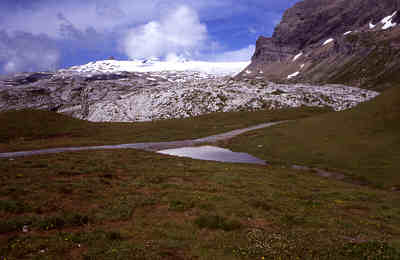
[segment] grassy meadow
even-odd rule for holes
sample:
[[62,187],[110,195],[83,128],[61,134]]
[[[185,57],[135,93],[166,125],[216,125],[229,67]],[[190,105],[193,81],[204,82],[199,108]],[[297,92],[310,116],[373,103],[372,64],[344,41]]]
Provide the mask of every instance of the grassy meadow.
[[298,119],[330,111],[324,108],[310,108],[305,107],[301,108],[276,111],[266,111],[219,113],[214,113],[193,118],[170,120],[162,120],[150,122],[120,123],[94,123],[73,118],[53,112],[32,110],[12,111],[0,113],[0,152],[27,150],[59,147],[105,145],[141,142],[155,142],[180,140],[204,137],[267,122]]
[[141,151],[130,150],[126,151],[104,151],[69,153],[0,160],[1,181],[0,202],[0,259],[337,259],[400,259],[400,194],[322,178],[307,172],[300,173],[281,166],[265,166],[204,162],[182,158],[177,158]]

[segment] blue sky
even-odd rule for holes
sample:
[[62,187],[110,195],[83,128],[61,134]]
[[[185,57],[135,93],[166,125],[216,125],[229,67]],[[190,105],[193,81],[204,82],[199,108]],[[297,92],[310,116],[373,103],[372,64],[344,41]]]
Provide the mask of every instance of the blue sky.
[[239,61],[248,60],[254,51],[255,40],[261,35],[270,36],[275,26],[279,22],[284,11],[299,0],[176,0],[172,1],[160,0],[69,0],[65,1],[47,0],[1,0],[0,5],[0,74],[24,71],[34,71],[49,70],[87,63],[96,60],[102,60],[112,56],[121,59],[131,59],[155,56],[165,59],[183,57],[188,59],[218,61]]

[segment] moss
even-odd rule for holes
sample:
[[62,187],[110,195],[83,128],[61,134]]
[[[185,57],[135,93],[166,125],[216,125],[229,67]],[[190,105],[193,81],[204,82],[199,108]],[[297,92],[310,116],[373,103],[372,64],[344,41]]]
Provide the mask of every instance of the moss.
[[195,220],[195,224],[199,227],[201,228],[216,229],[221,229],[225,231],[231,231],[236,229],[240,229],[242,227],[241,223],[236,220],[231,220],[221,216],[217,215],[205,215],[199,217]]

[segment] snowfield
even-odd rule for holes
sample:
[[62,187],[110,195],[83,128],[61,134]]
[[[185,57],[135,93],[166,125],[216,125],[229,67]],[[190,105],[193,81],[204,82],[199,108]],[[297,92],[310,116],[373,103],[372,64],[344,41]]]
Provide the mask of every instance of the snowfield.
[[248,66],[251,62],[217,62],[195,61],[187,61],[183,60],[171,61],[161,61],[154,59],[126,61],[108,60],[92,62],[85,65],[72,67],[66,70],[61,70],[60,72],[66,71],[70,72],[87,73],[106,73],[129,72],[146,72],[169,71],[186,71],[199,72],[221,76],[233,76],[240,72]]

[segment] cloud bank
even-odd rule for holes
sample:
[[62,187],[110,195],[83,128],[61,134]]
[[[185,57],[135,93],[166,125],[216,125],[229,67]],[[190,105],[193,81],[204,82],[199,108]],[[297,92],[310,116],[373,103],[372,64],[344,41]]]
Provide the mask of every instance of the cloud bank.
[[12,73],[24,71],[26,72],[50,70],[55,69],[58,65],[60,57],[60,54],[57,48],[47,36],[43,35],[36,36],[28,33],[18,32],[20,33],[10,34],[0,30],[0,71],[4,71],[6,73]]
[[44,70],[81,64],[113,56],[123,59],[130,58],[143,58],[151,56],[182,57],[204,60],[235,61],[248,60],[252,54],[252,46],[259,35],[270,35],[285,9],[299,0],[201,0],[148,0],[144,1],[134,0],[84,0],[57,1],[51,0],[19,1],[0,1],[0,73],[22,71]]
[[231,51],[224,52],[220,54],[217,54],[213,60],[221,62],[235,62],[246,61],[250,61],[255,51],[255,45],[250,45],[247,47],[242,49]]
[[122,43],[124,52],[132,59],[139,58],[144,58],[153,56],[158,57],[165,57],[169,54],[174,54],[189,57],[193,56],[195,52],[201,49],[208,37],[206,26],[200,22],[199,18],[195,10],[186,6],[181,6],[167,14],[158,21],[152,21],[144,25],[129,30]]
[[114,31],[134,25],[143,24],[149,21],[158,19],[167,11],[174,9],[178,6],[187,6],[194,10],[198,13],[201,20],[206,22],[225,18],[242,16],[245,21],[249,17],[259,18],[264,24],[270,22],[265,19],[268,13],[275,13],[280,16],[283,10],[299,0],[217,0],[204,0],[200,1],[196,0],[149,0],[143,1],[133,0],[87,0],[83,1],[79,0],[58,1],[48,0],[36,0],[34,1],[0,1],[0,30],[13,31],[22,31],[29,32],[33,34],[47,34],[52,37],[60,37],[60,26],[64,24],[64,20],[60,18],[60,14],[72,22],[77,29],[84,31],[91,28],[99,32],[104,33]]

